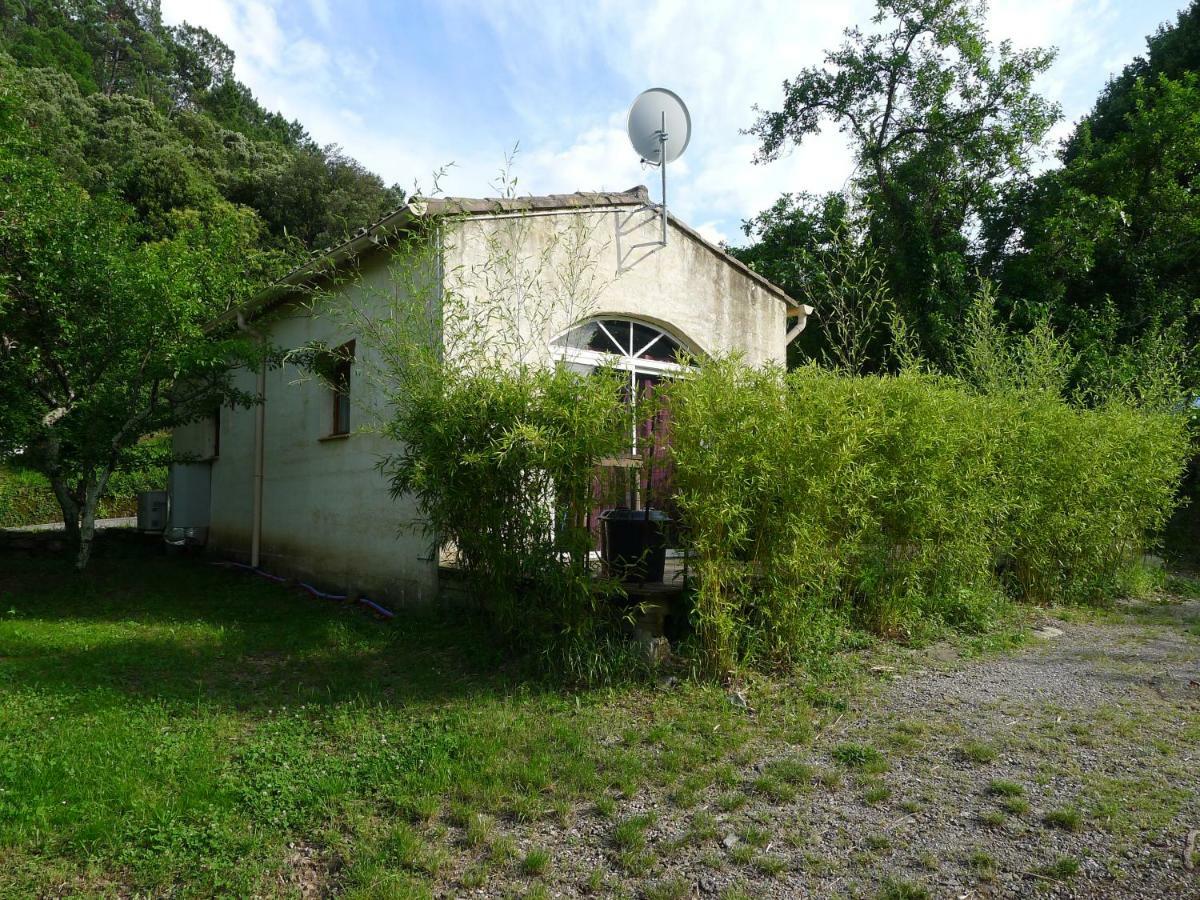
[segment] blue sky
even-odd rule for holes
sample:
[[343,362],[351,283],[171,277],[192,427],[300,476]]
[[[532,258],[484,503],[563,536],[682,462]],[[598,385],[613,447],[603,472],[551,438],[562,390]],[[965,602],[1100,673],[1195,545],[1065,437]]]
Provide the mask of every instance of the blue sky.
[[[208,26],[237,52],[236,71],[266,105],[302,122],[320,143],[335,143],[388,180],[429,190],[434,170],[454,163],[440,186],[446,194],[488,195],[508,152],[520,145],[513,169],[522,193],[617,190],[652,181],[656,173],[642,169],[623,132],[628,105],[642,88],[662,85],[686,99],[693,117],[693,138],[686,155],[670,170],[672,210],[712,239],[742,242],[740,223],[787,191],[841,188],[852,170],[845,144],[837,131],[825,132],[771,165],[753,165],[754,140],[740,132],[754,121],[753,105],[773,108],[782,97],[781,81],[821,59],[847,26],[867,23],[874,5],[868,2],[647,0],[632,2],[445,0],[438,2],[363,0],[162,0],[165,19]],[[1145,36],[1178,13],[1185,0],[996,0],[988,13],[992,36],[1022,46],[1057,46],[1059,57],[1038,88],[1062,105],[1066,120],[1053,133],[1057,139],[1089,108],[1107,79],[1144,48]]]

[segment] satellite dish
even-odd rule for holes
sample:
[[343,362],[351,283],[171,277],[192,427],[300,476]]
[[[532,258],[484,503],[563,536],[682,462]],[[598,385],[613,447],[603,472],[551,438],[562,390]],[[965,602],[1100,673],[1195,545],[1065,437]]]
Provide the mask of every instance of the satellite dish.
[[664,88],[651,88],[638,95],[630,109],[627,129],[632,145],[645,161],[655,164],[669,163],[680,157],[688,145],[691,134],[691,118],[686,106],[680,97],[673,92]]
[[651,88],[638,95],[629,111],[627,130],[633,147],[643,160],[660,168],[662,192],[661,204],[656,207],[661,219],[661,235],[660,240],[634,246],[666,246],[668,218],[666,200],[667,189],[666,164],[678,159],[687,148],[691,135],[691,120],[686,105],[675,93],[664,88]]

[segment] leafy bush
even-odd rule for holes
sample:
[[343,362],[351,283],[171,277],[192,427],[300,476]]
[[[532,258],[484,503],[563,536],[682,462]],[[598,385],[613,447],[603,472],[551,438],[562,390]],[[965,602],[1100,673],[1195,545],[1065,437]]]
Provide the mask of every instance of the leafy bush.
[[[45,476],[33,470],[13,467],[0,467],[0,528],[10,528],[36,524],[61,523],[63,513]],[[166,466],[150,464],[133,471],[113,473],[106,492],[99,500],[97,518],[132,516],[136,514],[137,494],[141,491],[166,489]]]
[[[596,312],[596,297],[605,284],[598,262],[612,221],[604,214],[547,219],[523,214],[493,222],[449,212],[427,217],[396,237],[385,290],[353,270],[346,276],[356,287],[320,307],[345,320],[365,349],[358,361],[366,377],[375,381],[389,408],[376,427],[399,448],[381,463],[395,495],[412,495],[434,551],[466,577],[471,593],[496,626],[498,636],[541,655],[540,662],[554,673],[594,683],[618,678],[637,668],[635,647],[611,628],[621,611],[601,600],[612,588],[592,571],[590,517],[598,502],[594,482],[600,460],[628,452],[632,407],[622,400],[621,379],[603,369],[587,375],[548,363],[547,346],[552,337]],[[517,183],[502,171],[503,194],[515,200]]]
[[799,660],[828,648],[844,621],[887,635],[902,635],[924,617],[975,630],[987,627],[1001,585],[1023,600],[1095,600],[1114,592],[1150,536],[1165,524],[1189,444],[1182,418],[1118,407],[1082,411],[1044,394],[978,395],[952,379],[910,373],[889,377],[850,377],[809,366],[786,374],[774,369],[752,370],[729,360],[717,360],[670,386],[677,499],[691,538],[699,583],[694,618],[705,664],[720,673],[747,661]]
[[515,638],[563,639],[557,647],[569,661],[578,648],[575,642],[589,638],[595,621],[598,586],[590,576],[592,474],[602,458],[620,453],[628,436],[617,380],[603,375],[584,376],[562,369],[516,367],[466,371],[440,367],[421,384],[412,383],[412,391],[385,430],[403,443],[402,449],[384,464],[395,494],[414,494],[433,539],[450,551],[501,628]]
[[1005,517],[998,535],[997,562],[1013,593],[1034,602],[1099,600],[1118,591],[1138,555],[1146,549],[1147,535],[1158,534],[1170,517],[1189,446],[1184,420],[1180,416],[1136,411],[1119,405],[1095,410],[1074,410],[1059,402],[1043,399],[1008,404],[1007,439],[1000,448],[997,463],[1004,486]]
[[[114,471],[97,505],[97,518],[106,518],[132,516],[136,514],[138,492],[165,489],[167,482],[167,464],[171,455],[169,434],[159,433],[143,439],[128,449],[123,458],[124,468]],[[0,465],[0,528],[12,528],[30,525],[63,522],[63,513],[47,478],[38,471],[15,464]]]
[[46,477],[32,470],[8,467],[0,469],[0,527],[12,527],[61,521],[62,512]]

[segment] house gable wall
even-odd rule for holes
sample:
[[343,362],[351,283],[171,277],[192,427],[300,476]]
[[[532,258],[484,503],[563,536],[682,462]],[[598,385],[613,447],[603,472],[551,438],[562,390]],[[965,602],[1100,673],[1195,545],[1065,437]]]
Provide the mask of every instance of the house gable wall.
[[[436,595],[436,566],[429,556],[429,540],[419,531],[416,507],[410,498],[393,499],[377,463],[397,445],[369,429],[381,420],[383,399],[366,375],[373,362],[369,343],[362,340],[345,311],[323,304],[312,310],[294,303],[252,323],[275,346],[294,349],[318,341],[332,348],[356,339],[356,360],[352,371],[350,436],[332,437],[332,395],[328,385],[291,363],[267,372],[261,567],[268,572],[300,578],[326,590],[401,603],[425,603]],[[220,455],[212,463],[209,547],[220,554],[246,560],[251,542],[255,408],[222,411]],[[358,303],[362,309],[383,303],[392,286],[385,259],[377,257],[363,263],[363,287],[349,286],[334,294],[336,304]],[[204,429],[181,429],[173,435],[176,453],[197,453]],[[239,388],[255,391],[255,372],[239,372]]]
[[[459,223],[446,240],[445,269],[449,289],[479,291],[479,272],[495,272],[497,247],[503,255],[518,247],[547,273],[542,282],[560,294],[553,302],[560,307],[548,322],[528,323],[522,344],[549,352],[550,342],[582,319],[608,314],[643,319],[681,337],[693,348],[707,355],[740,354],[749,365],[785,362],[786,302],[675,224],[669,223],[667,247],[635,247],[660,239],[661,220],[651,211],[620,208],[600,211],[496,217],[475,216]],[[590,267],[586,277],[555,278],[554,274],[584,267]],[[562,281],[587,283],[574,290],[562,287]],[[502,272],[496,277],[513,281],[512,275]]]
[[[315,309],[292,301],[253,322],[276,347],[297,348],[319,341],[332,348],[356,340],[356,357],[352,380],[352,435],[331,439],[332,399],[329,386],[290,364],[267,373],[263,518],[261,565],[266,571],[302,578],[324,589],[403,603],[430,601],[437,593],[437,568],[412,498],[392,498],[377,463],[398,447],[370,429],[386,414],[385,399],[373,386],[371,341],[356,331],[363,314],[383,314],[398,285],[392,269],[406,269],[405,262],[378,253],[361,260],[357,279],[333,291]],[[739,353],[752,365],[783,361],[786,302],[672,223],[666,248],[632,247],[659,238],[660,220],[651,213],[620,209],[508,217],[474,216],[447,227],[440,275],[443,289],[460,291],[468,302],[484,303],[485,284],[503,288],[514,279],[497,272],[496,247],[506,247],[513,254],[503,265],[540,266],[545,285],[564,294],[552,317],[521,323],[519,344],[532,348],[535,359],[550,361],[552,340],[582,319],[597,315],[628,316],[658,324],[704,354]],[[251,541],[255,409],[222,410],[219,456],[212,461],[210,547],[221,554],[246,559]],[[208,429],[193,427],[175,432],[175,451],[205,456]],[[575,291],[558,275],[584,258],[588,285]],[[241,372],[238,386],[253,393],[256,373]]]

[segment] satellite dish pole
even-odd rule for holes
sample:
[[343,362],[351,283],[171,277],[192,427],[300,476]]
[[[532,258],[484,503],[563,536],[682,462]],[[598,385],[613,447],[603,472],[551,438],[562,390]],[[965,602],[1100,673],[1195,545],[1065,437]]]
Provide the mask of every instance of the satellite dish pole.
[[666,129],[666,115],[664,110],[661,116],[661,127],[659,132],[660,150],[659,156],[660,162],[659,166],[661,177],[661,205],[662,209],[661,222],[661,244],[666,247],[667,239],[667,186],[665,156],[666,144],[668,136]]
[[[633,246],[667,246],[667,164],[679,158],[689,145],[691,134],[691,119],[686,106],[676,94],[664,88],[653,88],[643,92],[635,99],[629,113],[627,130],[631,143],[644,162],[659,167],[661,179],[661,203],[657,208],[661,216],[661,237],[659,241],[641,243]],[[655,209],[655,205],[649,204],[646,209]]]

